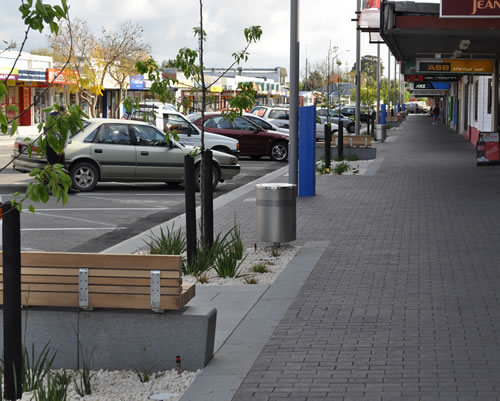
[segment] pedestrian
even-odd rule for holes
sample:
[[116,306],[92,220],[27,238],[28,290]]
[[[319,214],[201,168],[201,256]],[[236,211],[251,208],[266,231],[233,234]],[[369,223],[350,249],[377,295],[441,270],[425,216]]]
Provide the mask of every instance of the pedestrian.
[[436,104],[432,112],[433,122],[433,124],[437,124],[440,112],[439,106]]

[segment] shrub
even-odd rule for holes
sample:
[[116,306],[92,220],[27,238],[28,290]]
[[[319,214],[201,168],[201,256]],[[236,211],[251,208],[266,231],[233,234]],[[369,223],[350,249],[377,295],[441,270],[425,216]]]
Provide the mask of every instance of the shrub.
[[247,277],[246,279],[245,277],[245,283],[248,284],[258,284],[258,282],[255,278],[251,277]]
[[39,355],[35,358],[35,347],[32,343],[31,350],[31,355],[26,346],[23,344],[22,353],[22,386],[23,392],[27,392],[34,391],[42,387],[44,380],[50,371],[53,362],[56,356],[56,352],[52,353],[49,347],[49,342],[43,348]]
[[265,273],[269,272],[269,268],[268,270],[266,263],[260,263],[253,265],[251,268],[252,271],[256,273]]
[[346,162],[341,162],[335,166],[333,170],[334,174],[339,175],[343,174],[343,173],[348,171],[351,169],[350,165]]
[[61,373],[58,372],[53,374],[48,370],[46,380],[46,385],[39,388],[35,391],[35,401],[66,401],[67,395],[68,383],[68,375],[64,371]]
[[151,242],[148,244],[150,249],[150,254],[175,255],[182,255],[186,248],[186,241],[180,230],[174,233],[174,229],[170,230],[168,227],[166,234],[161,227],[159,237],[153,236],[155,235],[150,236]]

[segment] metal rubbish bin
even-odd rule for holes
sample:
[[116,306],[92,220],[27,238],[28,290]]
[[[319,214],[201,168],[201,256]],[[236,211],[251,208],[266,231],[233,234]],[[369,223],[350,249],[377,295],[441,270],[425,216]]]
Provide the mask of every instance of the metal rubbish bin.
[[295,184],[274,183],[270,184],[256,184],[257,229],[257,240],[264,242],[269,242],[277,244],[293,241],[296,239],[296,204],[297,188]]
[[376,140],[379,141],[385,141],[386,137],[386,125],[384,124],[377,124],[376,127]]

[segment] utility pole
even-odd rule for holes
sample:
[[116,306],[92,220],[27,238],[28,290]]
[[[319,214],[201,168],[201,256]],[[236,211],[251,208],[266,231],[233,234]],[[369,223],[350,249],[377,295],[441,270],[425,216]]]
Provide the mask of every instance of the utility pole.
[[361,11],[361,0],[357,0],[356,23],[356,97],[355,120],[355,134],[360,136],[360,118],[361,90],[360,73],[361,69],[360,62],[361,40],[360,34],[361,34],[359,26],[359,19]]
[[289,120],[290,124],[289,129],[289,184],[293,184],[297,185],[298,181],[298,103],[299,81],[299,53],[300,55],[298,30],[299,32],[298,22],[299,0],[291,0],[290,39],[290,116]]
[[[395,56],[394,59],[394,103],[396,107],[397,99],[397,61]],[[396,110],[397,112],[397,109]]]
[[388,49],[388,94],[387,92],[388,100],[388,114],[390,117],[391,103],[391,67],[390,69],[391,63],[391,55],[389,47]]
[[378,41],[377,46],[377,95],[376,116],[376,124],[379,124],[379,119],[380,99],[380,44]]

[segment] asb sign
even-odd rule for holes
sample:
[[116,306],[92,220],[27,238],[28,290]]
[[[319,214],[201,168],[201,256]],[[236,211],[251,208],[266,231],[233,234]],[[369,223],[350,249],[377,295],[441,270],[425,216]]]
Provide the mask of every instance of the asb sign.
[[455,59],[433,59],[431,60],[417,60],[417,72],[425,73],[452,74],[463,74],[467,73],[486,74],[493,74],[494,62],[493,60],[477,60]]
[[446,18],[500,18],[500,0],[441,0],[441,7],[440,16]]

